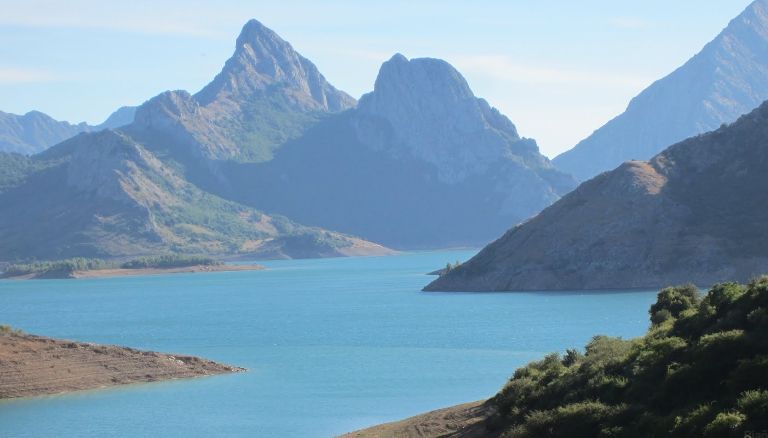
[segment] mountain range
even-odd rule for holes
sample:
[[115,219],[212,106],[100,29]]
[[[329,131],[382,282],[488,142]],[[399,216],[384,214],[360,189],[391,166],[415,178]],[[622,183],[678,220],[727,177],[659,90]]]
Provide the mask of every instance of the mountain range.
[[763,172],[768,164],[768,102],[732,124],[674,145],[647,161],[630,161],[585,183],[527,222],[513,228],[470,260],[432,282],[426,289],[434,291],[493,291],[651,288],[692,281],[701,286],[727,281],[746,281],[768,270],[768,237],[764,230],[768,217],[768,205],[765,201],[768,184]]
[[0,152],[8,152],[29,155],[41,152],[49,147],[72,137],[82,132],[92,132],[120,127],[132,123],[135,107],[126,107],[120,108],[110,115],[103,123],[93,126],[83,122],[75,125],[62,121],[58,121],[39,111],[32,111],[22,115],[11,114],[0,111]]
[[730,123],[768,99],[768,0],[756,0],[741,14],[730,22],[723,31],[685,64],[667,76],[655,82],[631,101],[625,111],[568,151],[552,160],[556,167],[584,181],[604,171],[610,170],[628,160],[647,160],[668,146],[691,136],[716,129],[725,123]]
[[228,184],[218,184],[222,196],[288,216],[299,221],[358,235],[396,248],[429,248],[483,244],[508,227],[536,213],[576,186],[573,178],[556,170],[539,151],[535,141],[520,137],[513,123],[482,99],[476,98],[463,77],[447,62],[435,59],[408,59],[398,53],[382,65],[373,92],[362,97],[355,108],[325,118],[297,138],[285,143],[271,161],[258,163],[230,163],[220,170]]
[[90,129],[35,156],[0,155],[0,243],[0,258],[55,258],[76,256],[123,257],[166,251],[269,257],[299,257],[357,254],[385,254],[391,251],[370,241],[400,248],[481,245],[505,229],[546,207],[575,186],[575,179],[554,169],[533,140],[520,137],[513,123],[473,93],[460,73],[443,60],[408,59],[399,54],[383,64],[373,90],[358,101],[332,86],[309,60],[262,23],[251,19],[236,40],[235,51],[212,82],[194,95],[182,90],[164,92],[136,108],[131,123],[110,131]]

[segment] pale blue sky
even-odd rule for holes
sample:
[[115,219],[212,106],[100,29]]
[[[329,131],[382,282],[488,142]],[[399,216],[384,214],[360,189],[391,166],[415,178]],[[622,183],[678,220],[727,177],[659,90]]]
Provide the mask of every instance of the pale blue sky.
[[36,108],[64,121],[100,123],[115,107],[138,104],[166,89],[184,89],[195,92],[214,77],[233,50],[235,38],[248,18],[256,18],[277,32],[317,66],[334,85],[356,97],[372,89],[379,65],[397,51],[411,57],[431,56],[448,60],[465,75],[474,91],[511,118],[522,135],[536,139],[545,155],[552,156],[569,148],[624,109],[631,97],[690,58],[749,4],[750,0],[601,0],[413,1],[323,1],[297,0],[264,1],[136,0],[129,1],[91,0],[0,0],[0,110],[19,114]]

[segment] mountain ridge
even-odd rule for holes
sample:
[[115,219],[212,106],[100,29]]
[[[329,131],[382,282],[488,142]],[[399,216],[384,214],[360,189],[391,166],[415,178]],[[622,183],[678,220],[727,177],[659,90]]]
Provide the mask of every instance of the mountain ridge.
[[581,180],[586,180],[604,171],[612,169],[625,161],[634,159],[647,160],[665,148],[686,138],[718,128],[721,124],[734,122],[738,117],[752,110],[768,98],[768,0],[756,0],[751,4],[698,53],[676,70],[654,83],[632,99],[625,111],[594,132],[571,149],[554,158],[553,163],[559,168],[574,175]]
[[77,124],[56,120],[46,114],[39,111],[30,111],[23,115],[10,114],[0,111],[0,152],[7,152],[28,155],[41,152],[49,147],[83,132],[92,132],[119,127],[131,123],[135,107],[124,106],[114,112],[102,123],[98,125],[90,125],[84,122]]

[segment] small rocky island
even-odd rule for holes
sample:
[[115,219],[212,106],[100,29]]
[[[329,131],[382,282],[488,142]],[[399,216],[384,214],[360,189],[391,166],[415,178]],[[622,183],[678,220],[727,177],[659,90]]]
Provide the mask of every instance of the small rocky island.
[[127,384],[216,375],[246,371],[242,368],[221,364],[194,356],[166,354],[116,346],[60,340],[27,334],[14,330],[7,326],[0,326],[0,399],[4,399],[54,394],[80,390],[94,389]]

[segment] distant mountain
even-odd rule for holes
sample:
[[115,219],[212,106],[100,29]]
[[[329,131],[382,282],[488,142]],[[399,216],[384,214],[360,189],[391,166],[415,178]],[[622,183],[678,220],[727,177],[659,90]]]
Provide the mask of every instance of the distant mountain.
[[231,183],[227,196],[242,202],[286,215],[302,222],[350,233],[400,248],[427,248],[483,244],[508,227],[537,213],[575,186],[575,179],[556,170],[540,152],[534,140],[521,138],[512,122],[483,100],[476,98],[460,73],[444,61],[426,58],[409,60],[398,54],[382,65],[373,92],[363,96],[356,108],[324,119],[296,139],[285,144],[268,163],[232,165],[221,169]]
[[722,123],[730,123],[768,99],[768,0],[756,0],[699,53],[674,72],[653,84],[632,100],[625,112],[609,122],[573,148],[552,160],[556,167],[585,181],[603,171],[612,169],[625,161],[633,159],[646,160],[670,145],[691,136],[718,128]]
[[315,65],[296,52],[291,45],[255,19],[246,23],[237,39],[235,52],[214,80],[194,96],[184,91],[166,92],[148,101],[137,110],[136,120],[126,131],[154,148],[167,150],[177,159],[189,165],[199,164],[200,159],[218,161],[259,162],[271,159],[275,150],[289,140],[297,137],[326,114],[347,109],[355,105],[355,100],[326,81]]
[[127,125],[133,121],[133,115],[136,107],[121,107],[102,124],[94,126],[83,123],[75,125],[62,121],[58,121],[39,111],[31,111],[24,115],[18,115],[0,112],[0,152],[10,152],[28,155],[40,152],[55,144],[70,138],[82,132],[90,132]]
[[105,130],[97,133],[82,134],[31,158],[0,153],[0,166],[13,166],[22,177],[6,181],[0,195],[0,260],[29,259],[57,259],[77,256],[94,257],[125,257],[173,252],[264,258],[291,258],[390,253],[386,248],[352,237],[319,229],[302,226],[280,216],[271,216],[207,193],[186,181],[177,171],[162,162],[143,146],[119,131]]
[[360,104],[328,83],[315,66],[260,22],[251,19],[243,28],[232,56],[212,82],[195,95],[182,91],[166,91],[137,107],[133,122],[114,131],[83,134],[34,157],[0,156],[0,165],[10,169],[0,180],[0,257],[127,256],[162,251],[289,256],[311,256],[389,253],[388,249],[348,235],[406,248],[483,244],[505,229],[543,209],[575,186],[575,179],[554,169],[531,139],[520,138],[514,125],[485,101],[475,97],[463,77],[445,61],[394,57],[383,65],[373,92],[363,97]]
[[768,107],[767,103],[730,125],[672,146],[648,162],[632,161],[590,180],[526,223],[513,228],[470,260],[427,286],[426,290],[447,291],[560,290],[619,288],[652,288],[692,281],[701,286],[732,280],[745,281],[768,270],[768,236],[765,232],[768,215],[766,167],[768,163]]
[[312,64],[293,50],[290,45],[254,19],[244,26],[231,59],[226,63],[221,73],[196,96],[183,91],[165,91],[135,109],[120,109],[107,121],[120,129],[84,133],[31,157],[0,153],[0,260],[23,258],[52,259],[77,256],[98,257],[125,257],[172,252],[263,258],[292,258],[392,254],[391,250],[356,237],[299,224],[279,215],[265,214],[256,209],[218,196],[206,189],[209,185],[229,184],[219,169],[225,163],[258,162],[271,159],[273,151],[332,113],[354,106],[355,100],[330,85]]

